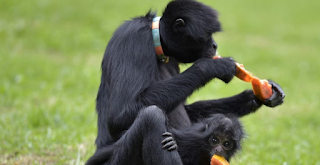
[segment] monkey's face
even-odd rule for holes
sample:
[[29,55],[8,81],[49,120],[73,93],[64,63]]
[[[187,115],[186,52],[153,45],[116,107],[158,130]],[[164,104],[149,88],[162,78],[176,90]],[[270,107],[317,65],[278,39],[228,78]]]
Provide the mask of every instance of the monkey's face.
[[212,148],[211,155],[218,155],[223,157],[228,160],[230,160],[229,159],[233,153],[235,149],[234,148],[236,144],[235,144],[234,140],[231,139],[233,138],[229,138],[224,136],[212,136],[209,143],[211,144]]
[[216,52],[217,46],[216,42],[212,39],[212,34],[220,30],[220,22],[218,21],[217,14],[215,10],[203,4],[196,1],[181,0],[177,0],[169,3],[162,16],[161,21],[160,27],[161,33],[161,42],[163,45],[164,52],[167,56],[171,56],[180,62],[186,63],[193,62],[199,58],[208,57],[212,58]]
[[228,116],[221,114],[216,114],[204,121],[208,123],[208,127],[206,132],[210,132],[210,133],[207,140],[209,145],[207,149],[209,150],[211,158],[214,154],[224,157],[226,160],[230,161],[229,160],[237,151],[241,149],[241,145],[240,144],[242,139],[244,135],[241,124],[237,117],[233,116]]

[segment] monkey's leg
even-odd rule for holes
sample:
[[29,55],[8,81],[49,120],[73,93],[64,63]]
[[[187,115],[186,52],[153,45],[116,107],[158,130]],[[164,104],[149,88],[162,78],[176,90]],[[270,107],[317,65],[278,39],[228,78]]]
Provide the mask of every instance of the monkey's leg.
[[163,149],[161,143],[164,138],[162,134],[167,131],[166,124],[166,119],[165,115],[162,110],[155,106],[150,106],[140,111],[138,115],[133,124],[125,133],[115,144],[115,149],[113,155],[108,164],[113,165],[124,165],[128,164],[135,165],[142,165],[140,164],[149,165],[182,165],[182,162],[177,150],[169,151],[167,149]]

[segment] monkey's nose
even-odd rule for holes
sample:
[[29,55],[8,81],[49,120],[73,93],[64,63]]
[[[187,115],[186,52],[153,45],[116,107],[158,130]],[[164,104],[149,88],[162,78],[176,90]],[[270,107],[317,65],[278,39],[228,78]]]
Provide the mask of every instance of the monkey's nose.
[[221,153],[222,151],[222,147],[216,147],[215,149],[216,153],[217,155],[217,153]]
[[212,45],[215,50],[217,50],[218,45],[216,44],[218,43],[213,42],[213,45]]

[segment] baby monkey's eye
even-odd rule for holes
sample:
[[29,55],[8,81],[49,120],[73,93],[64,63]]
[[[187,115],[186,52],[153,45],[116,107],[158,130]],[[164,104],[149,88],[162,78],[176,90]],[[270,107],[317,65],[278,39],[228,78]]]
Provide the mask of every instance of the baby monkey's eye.
[[233,142],[231,141],[226,141],[223,143],[223,147],[227,150],[229,150],[233,148]]
[[213,138],[212,141],[213,145],[218,145],[219,144],[219,140],[215,138]]

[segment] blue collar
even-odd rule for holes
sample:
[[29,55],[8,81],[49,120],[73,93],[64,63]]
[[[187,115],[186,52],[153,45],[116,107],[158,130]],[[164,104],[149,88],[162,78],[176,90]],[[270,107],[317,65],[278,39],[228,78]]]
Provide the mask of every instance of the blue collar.
[[169,57],[164,55],[164,53],[161,45],[160,36],[159,25],[160,27],[160,22],[159,22],[161,17],[155,17],[154,19],[153,17],[152,28],[152,32],[153,40],[155,48],[155,50],[157,57],[161,62],[168,63],[169,61]]

